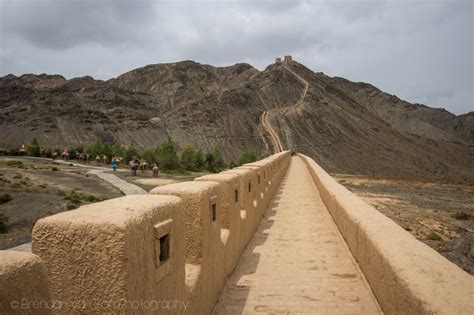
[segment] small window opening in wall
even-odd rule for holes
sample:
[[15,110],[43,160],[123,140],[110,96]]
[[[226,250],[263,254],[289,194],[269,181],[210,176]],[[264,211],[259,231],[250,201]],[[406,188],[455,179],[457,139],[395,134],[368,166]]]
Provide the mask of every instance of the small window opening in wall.
[[217,207],[216,203],[212,203],[211,208],[211,218],[212,222],[215,222],[217,218]]
[[251,182],[249,182],[248,185],[248,192],[251,192]]
[[237,203],[239,199],[239,193],[238,189],[236,189],[234,190],[235,202]]
[[164,262],[170,258],[170,235],[168,234],[165,235],[159,238],[160,246],[160,253],[159,258],[160,262]]
[[260,185],[261,180],[260,179],[260,175],[258,175],[258,184]]

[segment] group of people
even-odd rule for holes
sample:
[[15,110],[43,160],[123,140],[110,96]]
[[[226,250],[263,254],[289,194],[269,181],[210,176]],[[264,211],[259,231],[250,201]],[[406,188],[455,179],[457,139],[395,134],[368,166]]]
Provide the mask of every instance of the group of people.
[[[129,167],[132,173],[132,176],[136,176],[137,170],[139,166],[143,175],[146,171],[148,166],[148,163],[143,159],[137,160],[139,159],[135,157],[131,159],[129,163]],[[152,166],[153,176],[157,177],[159,173],[159,168],[158,166],[155,162]],[[115,172],[113,161],[112,163],[112,167]]]

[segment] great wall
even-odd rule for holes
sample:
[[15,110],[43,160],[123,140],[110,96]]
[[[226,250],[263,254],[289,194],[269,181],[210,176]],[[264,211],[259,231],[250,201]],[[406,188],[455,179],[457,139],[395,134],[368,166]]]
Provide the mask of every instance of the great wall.
[[[0,251],[0,314],[91,314],[98,313],[149,314],[157,313],[196,314],[307,313],[406,314],[471,314],[473,308],[474,278],[339,184],[312,159],[304,155],[291,156],[284,148],[268,117],[270,113],[264,112],[261,118],[262,127],[266,130],[277,153],[259,161],[216,174],[199,177],[193,181],[157,187],[145,195],[126,196],[85,206],[39,220],[33,228],[32,252]],[[308,88],[307,84],[301,98],[294,106],[301,104]]]

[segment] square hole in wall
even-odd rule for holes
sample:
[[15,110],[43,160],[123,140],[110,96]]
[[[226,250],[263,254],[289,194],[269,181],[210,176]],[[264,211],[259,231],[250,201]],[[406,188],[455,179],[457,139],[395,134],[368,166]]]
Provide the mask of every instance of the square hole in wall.
[[160,248],[160,253],[159,257],[160,263],[163,263],[170,258],[170,235],[168,234],[165,235],[159,238]]
[[235,202],[237,203],[239,199],[239,191],[240,190],[236,189],[234,191]]
[[248,192],[251,192],[251,183],[249,180],[248,187]]
[[155,247],[155,256],[156,276],[156,280],[159,281],[163,278],[170,273],[173,268],[172,263],[173,256],[172,249],[172,244],[173,240],[172,237],[172,233],[173,219],[168,219],[160,222],[154,225],[154,229],[155,239],[154,243]]

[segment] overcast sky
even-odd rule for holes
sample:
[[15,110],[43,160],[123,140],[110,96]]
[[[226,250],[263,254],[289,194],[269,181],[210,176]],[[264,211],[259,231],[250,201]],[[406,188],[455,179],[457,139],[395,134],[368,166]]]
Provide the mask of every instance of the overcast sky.
[[368,82],[407,101],[421,103],[434,107],[443,107],[457,114],[474,111],[473,82],[473,48],[474,38],[473,21],[474,11],[472,1],[447,0],[349,1],[245,0],[221,1],[75,0],[0,0],[1,21],[0,38],[0,75],[31,73],[57,73],[69,78],[87,75],[100,79],[109,79],[127,71],[147,64],[188,60],[219,66],[231,65],[240,62],[247,62],[262,70],[278,56],[290,54],[298,61],[317,72],[321,71],[331,76],[341,76],[351,80]]

